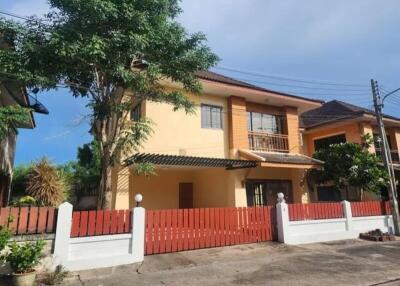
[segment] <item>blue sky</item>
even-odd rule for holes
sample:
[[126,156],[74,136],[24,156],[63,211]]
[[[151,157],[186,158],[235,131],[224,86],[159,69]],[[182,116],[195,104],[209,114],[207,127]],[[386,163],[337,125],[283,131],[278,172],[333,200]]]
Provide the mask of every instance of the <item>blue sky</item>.
[[[286,77],[339,82],[355,82],[364,84],[354,96],[350,91],[325,91],[281,86],[282,83],[293,85],[293,82],[280,82],[272,79],[231,72],[219,69],[217,71],[239,78],[262,82],[257,84],[270,88],[310,97],[328,100],[336,98],[360,105],[370,107],[372,103],[369,87],[369,78],[376,78],[387,91],[399,87],[400,55],[400,35],[397,30],[400,25],[400,7],[397,0],[344,0],[330,1],[310,0],[306,1],[288,0],[183,0],[182,5],[184,12],[178,20],[191,32],[202,31],[208,36],[208,43],[215,53],[221,58],[220,67],[230,67],[241,70],[254,71],[265,74],[282,75]],[[46,155],[59,164],[75,158],[77,147],[89,141],[86,100],[73,98],[65,89],[39,94],[38,98],[50,111],[49,116],[35,115],[37,126],[36,130],[21,130],[17,146],[16,163],[29,162]],[[0,10],[15,13],[20,15],[41,14],[49,10],[45,0],[14,0],[0,2]],[[385,112],[390,114],[400,116],[400,97],[386,103]]]

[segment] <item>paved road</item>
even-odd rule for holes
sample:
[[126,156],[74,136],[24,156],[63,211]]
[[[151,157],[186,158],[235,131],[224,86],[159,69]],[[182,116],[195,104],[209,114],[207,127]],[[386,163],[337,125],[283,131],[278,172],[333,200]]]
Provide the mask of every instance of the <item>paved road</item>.
[[354,240],[331,243],[315,244],[300,246],[287,246],[275,243],[266,243],[200,250],[169,254],[149,256],[145,258],[145,262],[140,266],[128,266],[83,272],[63,284],[73,286],[89,286],[100,285],[104,286],[159,285],[319,285],[327,286],[332,285],[400,285],[400,241],[384,243],[377,243]]

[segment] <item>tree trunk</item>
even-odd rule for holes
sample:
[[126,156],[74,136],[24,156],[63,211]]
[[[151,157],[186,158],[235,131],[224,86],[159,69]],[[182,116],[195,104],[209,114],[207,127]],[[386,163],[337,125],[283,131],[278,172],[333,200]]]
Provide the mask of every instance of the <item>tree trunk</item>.
[[111,180],[112,166],[111,168],[109,157],[108,159],[108,155],[107,158],[102,157],[101,168],[101,178],[99,187],[98,200],[98,209],[111,209],[112,205],[112,187]]
[[[101,177],[98,198],[98,209],[111,209],[112,205],[112,186],[111,182],[112,164],[112,158],[115,154],[118,140],[121,130],[121,121],[126,120],[126,118],[121,116],[118,112],[111,112],[102,118],[98,118],[93,122],[92,131],[95,137],[100,142],[101,158]],[[118,87],[105,97],[108,99],[104,99],[104,104],[115,108],[120,106],[124,92],[124,88]],[[130,113],[126,113],[127,116]]]

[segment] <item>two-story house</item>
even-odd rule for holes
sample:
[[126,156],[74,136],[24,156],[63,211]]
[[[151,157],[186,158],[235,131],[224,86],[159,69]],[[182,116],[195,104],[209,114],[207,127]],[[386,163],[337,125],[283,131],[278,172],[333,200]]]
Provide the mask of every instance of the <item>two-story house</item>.
[[[310,110],[320,107],[323,102],[269,90],[211,72],[199,72],[197,75],[203,87],[202,96],[186,94],[197,103],[196,113],[192,115],[181,111],[174,111],[170,105],[148,101],[138,102],[131,114],[131,119],[136,120],[142,116],[152,119],[154,133],[139,152],[127,159],[122,166],[114,168],[112,176],[113,196],[113,208],[124,209],[134,206],[134,195],[140,193],[144,197],[143,206],[149,209],[242,206],[271,205],[276,203],[276,193],[284,192],[289,202],[308,202],[310,198],[304,179],[307,169],[320,167],[322,163],[304,154],[299,115]],[[149,177],[135,175],[134,162],[148,162],[155,165],[157,174]],[[170,82],[164,82],[168,89],[179,89],[180,85]]]
[[[334,143],[352,142],[361,144],[363,135],[370,134],[374,139],[378,138],[378,132],[375,113],[368,109],[364,108],[340,101],[336,100],[325,103],[320,107],[306,112],[301,115],[301,125],[303,129],[304,154],[311,156],[317,150]],[[385,115],[383,119],[385,125],[389,146],[391,150],[393,165],[399,175],[400,169],[400,160],[399,156],[400,146],[400,119],[392,116]],[[352,201],[361,199],[359,190],[353,190],[350,192],[340,192],[331,186],[317,186],[311,190],[310,195],[312,201],[332,201],[346,199]],[[370,152],[375,153],[380,156],[381,152],[379,142],[375,140],[375,145],[370,147]],[[362,200],[369,200],[376,199],[376,196],[367,193]]]

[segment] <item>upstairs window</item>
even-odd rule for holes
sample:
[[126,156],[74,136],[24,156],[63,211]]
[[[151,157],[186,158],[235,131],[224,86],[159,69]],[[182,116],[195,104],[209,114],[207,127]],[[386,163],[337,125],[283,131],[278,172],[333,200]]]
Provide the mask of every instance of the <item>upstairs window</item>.
[[283,134],[283,117],[278,115],[274,115],[255,112],[247,112],[247,117],[248,131],[275,134]]
[[218,129],[222,129],[222,107],[204,104],[202,104],[201,107],[201,127],[204,128]]
[[139,121],[141,117],[141,103],[138,103],[131,111],[131,120],[135,122]]
[[314,140],[314,145],[315,151],[317,151],[321,149],[325,149],[329,147],[330,145],[335,144],[345,143],[346,142],[346,138],[345,134],[339,134],[341,135],[337,135]]

